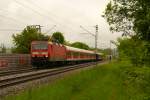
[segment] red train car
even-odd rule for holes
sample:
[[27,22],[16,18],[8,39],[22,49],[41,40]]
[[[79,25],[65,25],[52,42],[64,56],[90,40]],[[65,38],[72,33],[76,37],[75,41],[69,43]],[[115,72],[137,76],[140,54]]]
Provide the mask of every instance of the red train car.
[[54,43],[46,41],[33,41],[31,44],[31,60],[32,64],[37,66],[40,65],[51,65],[56,64],[71,63],[75,63],[91,61],[101,60],[101,58],[100,54],[95,54],[95,52],[93,51],[85,50],[76,48],[63,45],[62,44]]
[[88,61],[95,60],[96,59],[95,52],[87,50],[80,49],[72,47],[66,46],[67,54],[67,61]]

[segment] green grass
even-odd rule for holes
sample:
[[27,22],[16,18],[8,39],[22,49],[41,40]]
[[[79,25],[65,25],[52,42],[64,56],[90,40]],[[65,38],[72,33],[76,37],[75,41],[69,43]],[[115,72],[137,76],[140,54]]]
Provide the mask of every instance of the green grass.
[[[135,71],[134,67],[127,62],[117,63],[119,62],[111,62],[113,63],[103,65],[99,65],[99,67],[96,67],[92,69],[86,70],[80,72],[66,77],[62,79],[56,81],[47,85],[42,86],[39,88],[30,89],[23,92],[17,95],[13,96],[9,96],[6,100],[149,100],[146,93],[150,92],[149,91],[143,87],[142,90],[141,89],[140,84],[146,85],[148,83],[140,83],[139,80],[131,79],[133,78],[131,73],[137,73],[137,75],[141,75],[141,71],[143,73],[149,73],[145,71],[149,70],[149,68],[142,69],[138,68]],[[147,92],[142,91],[143,89],[147,90]]]

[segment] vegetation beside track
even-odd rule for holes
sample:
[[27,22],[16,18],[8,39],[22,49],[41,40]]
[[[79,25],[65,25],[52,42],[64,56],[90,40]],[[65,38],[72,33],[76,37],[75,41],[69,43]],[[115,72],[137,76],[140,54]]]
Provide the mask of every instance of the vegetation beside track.
[[27,90],[26,91],[15,96],[10,96],[5,100],[149,100],[150,98],[149,96],[150,92],[150,79],[149,81],[150,75],[150,68],[146,67],[142,67],[136,68],[138,67],[134,67],[128,62],[111,62],[110,64],[100,65],[91,69],[82,71],[76,74],[73,74],[64,78],[60,80],[58,80],[48,85],[41,86],[40,88],[35,88]]

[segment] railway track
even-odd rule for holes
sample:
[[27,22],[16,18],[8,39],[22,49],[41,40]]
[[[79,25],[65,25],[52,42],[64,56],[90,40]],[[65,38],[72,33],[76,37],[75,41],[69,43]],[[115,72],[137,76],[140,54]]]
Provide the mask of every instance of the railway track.
[[46,77],[55,75],[71,71],[73,70],[82,68],[87,67],[91,65],[93,65],[96,63],[94,62],[90,63],[82,64],[70,66],[57,68],[53,69],[47,69],[35,71],[26,73],[24,73],[16,75],[12,75],[8,77],[7,76],[1,77],[0,78],[0,88],[5,88],[11,86],[12,86],[23,83],[33,80],[34,80]]
[[12,69],[8,70],[0,71],[0,77],[5,76],[17,74],[29,72],[34,71],[34,68],[17,68],[19,69],[15,68],[17,69]]

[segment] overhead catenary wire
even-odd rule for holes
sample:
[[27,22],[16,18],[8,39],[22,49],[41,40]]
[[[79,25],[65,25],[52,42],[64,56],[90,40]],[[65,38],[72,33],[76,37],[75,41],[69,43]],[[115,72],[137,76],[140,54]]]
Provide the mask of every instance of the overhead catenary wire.
[[48,33],[56,27],[56,25],[55,25],[47,31],[45,33],[47,34]]
[[38,11],[34,9],[28,5],[23,3],[16,0],[13,1],[25,8],[31,10],[35,13],[42,17],[47,18],[49,20],[54,22],[55,24],[55,21],[51,19],[47,16],[44,15]]
[[[45,17],[49,20],[55,22],[53,23],[57,24],[58,27],[58,24],[62,26],[64,26],[68,27],[69,31],[70,29],[74,31],[75,31],[72,26],[71,28],[70,25],[68,26],[69,25],[65,26],[67,25],[62,25],[59,21],[58,23],[58,19],[56,20],[53,18],[49,16],[47,16],[47,14],[40,13],[40,12],[34,9],[28,5],[23,3],[16,0],[14,0],[16,3],[28,9],[29,9],[43,17]],[[41,9],[48,13],[50,13],[50,12],[39,6],[34,3],[31,4],[35,6],[34,7],[36,6],[39,10],[39,7]],[[25,1],[28,2],[33,2],[31,1]],[[27,3],[30,4],[32,3]],[[65,22],[65,24],[66,24],[66,23]]]
[[[32,0],[27,0],[26,2],[28,2],[34,6],[36,6],[38,8],[42,9],[45,12],[51,15],[51,16],[48,17],[51,17],[52,19],[56,21],[56,23],[59,23],[60,24],[60,22],[57,22],[59,20],[63,22],[66,24],[66,21],[68,21],[68,19],[61,18],[61,17],[54,14],[48,10],[36,4],[35,2],[33,2]],[[67,25],[67,27],[73,29],[73,27],[70,27],[70,23]],[[54,18],[52,18],[52,16],[54,16]],[[57,18],[57,20],[54,19]],[[59,19],[62,19],[62,20]],[[64,26],[64,25],[61,25]],[[65,26],[66,26],[66,25]]]
[[[31,7],[28,5],[21,2],[17,0],[14,0],[16,3],[25,8],[29,10],[31,10],[35,13],[41,16],[41,17],[45,17],[49,20],[55,22],[53,23],[57,24],[55,23],[60,24],[58,25],[57,26],[61,25],[62,27],[63,26],[69,27],[68,28],[68,30],[72,30],[74,31],[77,30],[72,28],[74,27],[70,27],[73,26],[69,24],[69,26],[67,25],[62,25],[61,24],[61,23],[58,22],[58,19],[57,21],[50,17],[45,14],[41,13],[37,10],[33,8],[32,7],[34,6]],[[25,21],[24,23],[23,20],[21,21],[15,18],[9,16],[5,16],[3,15],[0,17],[6,18],[15,22],[18,22],[24,25],[26,25]],[[50,13],[49,11],[48,13]],[[41,8],[42,8],[42,7],[41,6]],[[43,8],[43,10],[44,10],[44,9]],[[45,11],[46,13],[46,10]],[[65,24],[66,24],[66,23],[65,22]]]
[[9,16],[3,15],[0,14],[0,17],[11,20],[11,21],[18,22],[22,24],[27,24],[22,21],[20,21],[14,18]]
[[47,16],[44,15],[38,11],[34,9],[28,5],[23,3],[16,0],[14,0],[14,2],[23,7],[26,9],[28,9],[40,16],[44,18],[46,18],[50,21],[52,21],[55,25],[56,23],[57,22]]
[[23,31],[20,29],[0,29],[0,31]]
[[80,28],[81,28],[88,33],[85,34],[89,33],[87,34],[90,34],[95,37],[95,34],[94,34],[86,29],[82,26],[80,24]]
[[[7,15],[0,15],[0,17],[5,18],[3,19],[8,19],[14,22],[18,22],[24,24],[22,25],[26,24],[26,23],[17,19],[12,17],[8,17]],[[8,29],[0,29],[0,31],[23,31],[20,29],[16,29],[8,28],[10,29],[6,28]],[[7,12],[9,13],[10,12],[4,9],[0,9],[0,11]],[[52,30],[51,28],[50,30],[46,31],[48,32]],[[8,26],[8,22],[6,25]],[[23,26],[22,29],[24,28]],[[10,24],[9,26],[11,26]]]
[[[24,19],[22,20],[23,19],[18,18],[21,16],[17,17],[17,19],[15,16],[15,18],[12,16],[10,17],[16,20],[21,22],[26,25],[27,23],[28,22],[24,20],[26,17],[27,16],[23,16]],[[14,15],[14,13],[9,11],[5,9],[0,9],[1,12],[2,10],[2,12],[7,14],[7,13],[11,14],[10,13]],[[7,16],[6,14],[5,16]]]
[[38,5],[34,2],[32,0],[28,0],[25,2],[28,2],[34,6],[35,7],[36,5],[36,7],[41,9],[48,14],[52,15],[50,16],[52,17],[53,16],[55,17],[51,19],[53,19],[56,20],[54,18],[58,18],[56,19],[58,20],[63,19],[60,21],[64,21],[62,22],[67,21],[69,20],[64,18],[63,18],[59,16],[58,16],[55,14],[44,8]]

